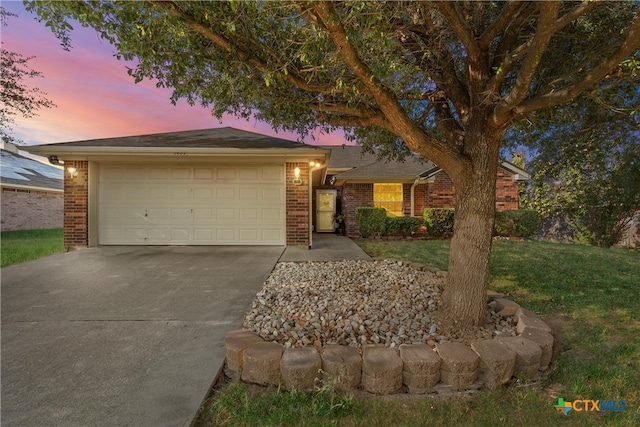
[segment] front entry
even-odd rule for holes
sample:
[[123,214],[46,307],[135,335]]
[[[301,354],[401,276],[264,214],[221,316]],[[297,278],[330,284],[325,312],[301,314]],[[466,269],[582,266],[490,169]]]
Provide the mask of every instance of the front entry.
[[337,190],[333,189],[318,189],[316,192],[316,226],[315,228],[317,232],[335,232],[334,222],[336,211],[336,206]]

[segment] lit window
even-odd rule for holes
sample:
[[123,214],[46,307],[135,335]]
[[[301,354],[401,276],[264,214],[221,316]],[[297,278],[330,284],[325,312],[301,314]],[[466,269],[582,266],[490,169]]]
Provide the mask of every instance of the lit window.
[[374,207],[380,207],[385,208],[389,216],[403,216],[403,184],[399,183],[374,183],[373,194]]

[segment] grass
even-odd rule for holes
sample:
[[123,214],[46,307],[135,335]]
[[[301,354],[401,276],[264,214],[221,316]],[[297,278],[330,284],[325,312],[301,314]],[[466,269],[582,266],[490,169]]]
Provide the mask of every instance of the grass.
[[[639,426],[640,419],[640,253],[619,248],[605,249],[573,245],[526,241],[496,241],[492,252],[490,287],[539,314],[560,334],[559,346],[547,375],[537,384],[515,384],[493,393],[483,392],[458,397],[400,396],[373,399],[359,394],[343,396],[320,391],[310,395],[299,393],[257,391],[242,385],[232,385],[215,392],[212,400],[204,406],[197,425],[243,426],[248,425],[273,426],[297,425],[304,426],[320,426],[331,425],[368,427],[374,425],[413,426],[419,425],[466,426],[504,425],[549,426]],[[448,241],[358,241],[359,245],[371,255],[421,263],[441,269],[447,269]],[[571,411],[566,417],[552,408],[559,396],[570,402],[581,399],[626,401],[626,411],[586,412]],[[314,399],[349,403],[338,405],[329,412],[317,411]]]
[[41,229],[39,230],[4,231],[0,235],[0,255],[2,267],[27,261],[64,251],[63,240],[63,229]]

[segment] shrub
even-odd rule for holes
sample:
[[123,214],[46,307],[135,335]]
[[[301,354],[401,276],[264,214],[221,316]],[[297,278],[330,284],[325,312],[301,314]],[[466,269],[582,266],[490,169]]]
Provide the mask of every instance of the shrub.
[[497,236],[510,237],[528,237],[534,234],[539,230],[541,222],[541,218],[537,211],[531,210],[511,210],[509,211],[496,211],[495,218],[494,234]]
[[386,214],[386,209],[382,208],[366,207],[357,207],[355,210],[359,231],[361,236],[366,238],[371,236],[384,234],[385,230]]
[[411,235],[418,231],[419,227],[421,226],[421,222],[419,218],[401,216],[403,217],[397,217],[387,216],[385,222],[385,235],[389,235],[402,234],[403,238]]
[[453,208],[426,208],[423,212],[424,221],[428,234],[435,237],[440,237],[448,233],[453,232],[454,217],[455,211]]

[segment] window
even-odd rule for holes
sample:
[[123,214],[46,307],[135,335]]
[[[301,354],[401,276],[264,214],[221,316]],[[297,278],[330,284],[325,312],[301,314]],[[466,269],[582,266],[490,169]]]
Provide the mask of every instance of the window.
[[374,183],[373,194],[374,207],[381,207],[386,209],[389,216],[403,216],[403,183]]

